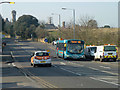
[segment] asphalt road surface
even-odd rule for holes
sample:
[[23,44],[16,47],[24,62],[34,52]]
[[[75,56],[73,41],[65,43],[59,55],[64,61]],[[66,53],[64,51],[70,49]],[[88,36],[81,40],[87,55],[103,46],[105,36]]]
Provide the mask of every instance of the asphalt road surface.
[[[9,48],[7,49],[12,55],[12,59],[10,60],[14,62],[4,64],[10,67],[18,68],[16,72],[20,72],[18,73],[16,73],[24,78],[23,80],[21,79],[26,85],[25,87],[21,86],[24,88],[30,87],[37,88],[118,88],[119,86],[118,79],[119,73],[118,75],[118,70],[119,62],[104,62],[85,60],[64,60],[61,58],[57,58],[55,51],[55,46],[50,45],[52,44],[47,44],[39,42],[21,41],[20,40],[16,43],[15,44],[14,40],[9,39],[5,39],[7,40],[7,45],[3,50],[4,53],[5,48]],[[52,59],[52,67],[47,67],[43,66],[39,67],[35,67],[35,68],[30,65],[30,58],[31,54],[35,51],[39,51],[40,50],[50,50],[50,54]],[[9,74],[5,79],[4,73],[6,72],[3,68],[3,75],[4,77],[3,82],[7,81],[7,77],[9,77]],[[6,88],[10,88],[10,86],[8,87],[3,84],[3,87]],[[15,76],[16,75],[11,76],[14,78]],[[21,76],[19,73],[23,74]],[[21,78],[20,76],[19,79]]]

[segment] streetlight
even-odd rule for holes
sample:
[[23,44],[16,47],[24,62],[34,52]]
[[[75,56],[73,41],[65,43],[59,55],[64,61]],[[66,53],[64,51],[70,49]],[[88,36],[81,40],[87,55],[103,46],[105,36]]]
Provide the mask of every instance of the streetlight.
[[[5,2],[0,2],[0,4],[6,3],[11,4],[15,4],[15,2],[11,2],[3,1]],[[1,14],[0,13],[0,15],[1,15]]]
[[73,30],[74,34],[73,37],[75,40],[75,9],[63,8],[61,9],[66,10],[73,10],[73,23],[74,27],[73,25]]
[[0,2],[0,4],[4,3],[15,4],[15,2],[8,2],[4,1],[6,2]]
[[[51,15],[58,15],[59,17],[59,30],[60,32],[61,22],[61,18],[60,14],[51,13],[53,14]],[[61,31],[60,33],[60,38],[61,36]]]

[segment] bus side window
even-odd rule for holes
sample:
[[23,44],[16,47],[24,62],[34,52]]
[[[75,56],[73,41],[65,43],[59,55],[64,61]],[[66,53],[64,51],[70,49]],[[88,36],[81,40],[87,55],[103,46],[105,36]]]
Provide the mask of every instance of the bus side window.
[[65,46],[63,51],[66,51],[66,47]]

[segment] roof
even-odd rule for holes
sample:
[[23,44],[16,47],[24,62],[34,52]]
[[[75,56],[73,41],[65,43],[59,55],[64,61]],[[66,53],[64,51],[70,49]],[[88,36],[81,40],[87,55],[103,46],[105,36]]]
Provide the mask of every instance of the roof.
[[57,29],[57,27],[53,24],[45,24],[45,29]]

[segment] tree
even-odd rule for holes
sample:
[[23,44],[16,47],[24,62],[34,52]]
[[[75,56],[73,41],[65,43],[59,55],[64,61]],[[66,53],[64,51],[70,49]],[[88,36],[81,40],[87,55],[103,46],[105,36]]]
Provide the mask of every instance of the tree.
[[48,36],[49,35],[48,32],[43,28],[44,27],[38,26],[35,31],[38,38],[44,38]]
[[21,36],[21,38],[26,39],[31,38],[31,34],[34,34],[35,32],[36,27],[39,25],[38,21],[34,16],[30,15],[24,15],[20,17],[19,17],[17,21],[15,22],[14,27],[15,32],[16,30],[17,35]]
[[91,28],[97,28],[97,21],[92,19],[88,21],[88,27]]

